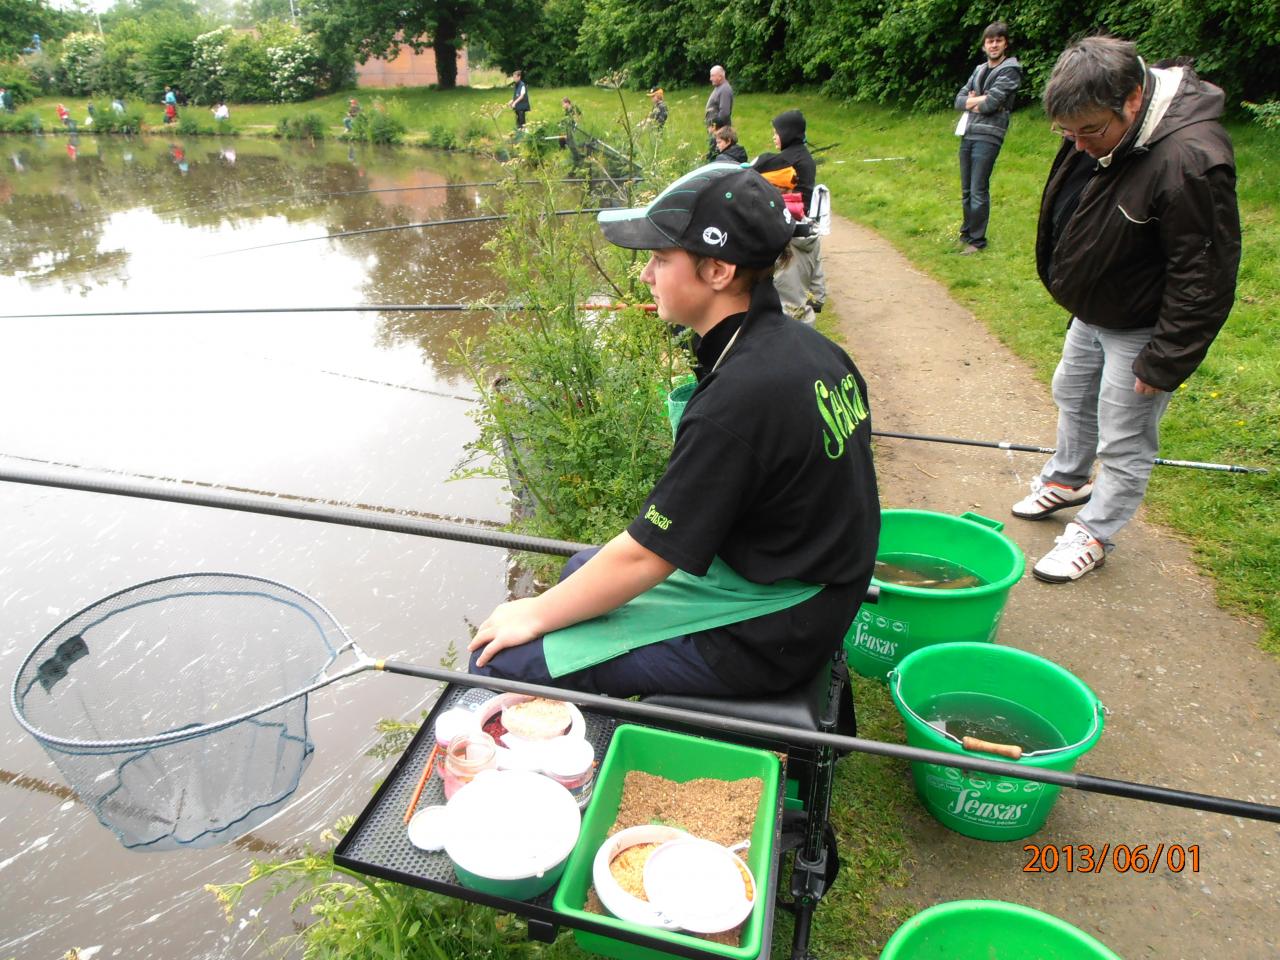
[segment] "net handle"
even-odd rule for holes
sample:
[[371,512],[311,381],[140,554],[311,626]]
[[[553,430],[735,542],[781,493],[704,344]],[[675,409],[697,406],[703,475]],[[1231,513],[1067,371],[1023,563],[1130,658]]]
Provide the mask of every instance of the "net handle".
[[[1074,743],[1060,747],[1048,748],[1035,751],[1022,751],[1021,758],[1027,758],[1051,755],[1080,748],[1092,739],[1097,732],[1106,708],[1101,702],[1095,700],[1093,721],[1089,730],[1081,739]],[[963,748],[962,739],[944,729],[940,729],[931,722],[920,716],[904,699],[901,692],[902,674],[894,669],[889,675],[894,687],[894,691],[897,695],[896,700],[909,714],[923,725],[926,725]]]
[[115,753],[174,744],[220,731],[282,706],[332,684],[376,667],[377,661],[369,657],[352,641],[340,650],[339,655],[350,649],[358,659],[356,663],[331,676],[324,677],[300,689],[282,696],[270,702],[233,716],[209,723],[173,730],[160,734],[128,739],[87,741],[60,737],[45,733],[33,725],[23,715],[17,703],[16,678],[11,697],[12,712],[23,728],[45,746],[52,746],[79,753]]

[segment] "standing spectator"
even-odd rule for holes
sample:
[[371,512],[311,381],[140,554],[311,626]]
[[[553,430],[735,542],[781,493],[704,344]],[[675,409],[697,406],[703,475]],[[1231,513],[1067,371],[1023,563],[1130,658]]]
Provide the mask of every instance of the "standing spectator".
[[562,105],[564,117],[567,125],[576,125],[582,118],[582,112],[581,108],[574,104],[568,96],[562,97]]
[[954,107],[962,112],[955,131],[961,138],[959,156],[962,196],[961,254],[968,255],[979,252],[987,246],[986,232],[990,213],[989,183],[996,159],[1009,126],[1015,95],[1022,79],[1022,69],[1017,59],[1008,54],[1009,42],[1007,25],[997,20],[984,30],[982,45],[987,59],[975,68],[968,81],[955,96]]
[[658,86],[652,86],[647,94],[653,104],[649,119],[653,123],[660,129],[664,128],[668,115],[668,108],[665,102],[663,89]]
[[91,100],[86,106],[86,117],[84,125],[87,127],[92,127],[95,121],[96,111],[95,106]]
[[221,100],[212,108],[212,113],[215,121],[229,121],[229,108],[225,102]]
[[13,93],[4,87],[0,87],[0,109],[7,113],[15,113]]
[[515,112],[515,127],[518,131],[524,127],[526,116],[530,109],[530,103],[527,84],[524,82],[522,69],[513,72],[513,96],[507,106]]
[[165,85],[165,91],[163,97],[165,124],[171,124],[177,120],[177,96],[169,85]]
[[[1241,241],[1232,143],[1221,123],[1224,91],[1198,78],[1188,66],[1167,63],[1148,68],[1130,41],[1092,36],[1070,46],[1060,55],[1043,95],[1045,111],[1063,140],[1051,167],[1041,203],[1036,245],[1037,270],[1050,295],[1072,315],[1052,391],[1059,410],[1057,450],[1033,481],[1030,494],[1011,508],[1014,516],[1035,521],[1063,508],[1084,505],[1050,551],[1033,566],[1034,576],[1047,582],[1069,582],[1102,565],[1119,530],[1131,519],[1143,499],[1158,446],[1158,426],[1172,394],[1199,366],[1233,306]],[[1089,482],[1095,458],[1100,464],[1095,481]]]
[[111,103],[111,108],[114,114],[118,116],[125,114],[125,106],[122,98],[118,97],[114,97]]
[[[799,221],[810,208],[816,183],[816,164],[806,144],[807,124],[801,110],[787,110],[773,118],[773,142],[779,152],[759,154],[752,166],[792,201],[788,206]],[[789,246],[791,261],[775,275],[775,283],[784,306],[789,314],[807,324],[815,323],[815,314],[822,311],[826,295],[825,275],[821,260],[820,237],[815,233],[793,239]]]
[[69,112],[63,103],[58,103],[55,108],[56,114],[59,120],[66,128],[70,129],[72,125],[72,121]]
[[722,65],[714,65],[709,72],[709,78],[712,85],[712,90],[707,101],[704,114],[708,137],[708,159],[714,159],[717,154],[714,135],[719,128],[731,125],[734,94],[731,86],[728,82]]
[[344,128],[348,133],[352,132],[355,119],[361,111],[360,105],[355,98],[350,98],[348,104],[347,112],[342,121]]
[[738,142],[738,136],[734,128],[726,125],[715,131],[714,135],[717,151],[714,161],[744,164],[748,163],[748,156],[745,149]]

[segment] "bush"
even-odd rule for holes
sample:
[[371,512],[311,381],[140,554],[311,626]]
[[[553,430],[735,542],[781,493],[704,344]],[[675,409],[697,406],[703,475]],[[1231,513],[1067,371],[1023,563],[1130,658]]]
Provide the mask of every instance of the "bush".
[[194,136],[199,135],[203,132],[198,122],[194,117],[187,115],[181,115],[178,119],[176,126],[176,133],[181,136]]
[[232,39],[228,50],[224,94],[230,100],[236,102],[268,102],[273,98],[272,66],[265,46],[251,35],[241,34]]
[[72,33],[63,40],[61,56],[59,60],[55,80],[60,92],[72,95],[83,95],[99,88],[103,54],[105,46],[103,38],[96,34],[82,33]]
[[454,131],[443,124],[433,124],[429,130],[429,142],[432,147],[447,150],[454,149],[457,145],[457,137]]
[[1263,103],[1244,102],[1242,106],[1252,115],[1255,121],[1265,128],[1272,129],[1280,129],[1280,101],[1274,100]]
[[351,133],[351,139],[376,144],[392,145],[402,143],[407,129],[406,124],[397,116],[393,115],[385,109],[381,109],[375,104],[373,109],[362,111],[354,120]]
[[121,22],[108,33],[99,64],[99,77],[98,90],[117,96],[140,97],[148,88],[145,55],[146,41],[145,32],[140,22],[135,20],[126,20]]
[[326,126],[324,119],[318,114],[314,112],[308,112],[298,115],[281,117],[277,124],[277,135],[287,139],[293,139],[320,140],[324,138]]
[[198,35],[193,42],[192,79],[191,95],[201,102],[212,103],[228,96],[226,88],[229,56],[234,30],[229,26],[222,26],[214,30]]
[[0,132],[13,133],[33,134],[40,133],[44,127],[37,111],[29,110],[12,114],[0,113]]
[[30,71],[21,63],[6,63],[0,65],[0,85],[6,88],[12,95],[15,106],[32,101],[40,94],[39,87],[33,79]]
[[312,40],[294,30],[290,35],[266,47],[267,58],[270,64],[270,74],[273,99],[278,102],[297,102],[311,99],[318,89],[321,77],[320,59],[318,49]]

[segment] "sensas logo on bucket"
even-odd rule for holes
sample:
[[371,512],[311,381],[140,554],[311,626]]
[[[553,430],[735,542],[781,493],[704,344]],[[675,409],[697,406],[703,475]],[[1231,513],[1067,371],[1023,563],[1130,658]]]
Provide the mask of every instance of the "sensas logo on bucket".
[[910,626],[908,622],[883,616],[864,609],[860,609],[855,622],[853,631],[848,639],[850,645],[870,657],[892,666],[898,662],[899,644],[909,638]]
[[945,796],[945,803],[938,804],[939,810],[968,823],[996,827],[1018,827],[1029,826],[1042,798],[1044,785],[1036,782],[996,778],[992,781],[966,776],[954,768],[926,764],[926,779],[928,787]]

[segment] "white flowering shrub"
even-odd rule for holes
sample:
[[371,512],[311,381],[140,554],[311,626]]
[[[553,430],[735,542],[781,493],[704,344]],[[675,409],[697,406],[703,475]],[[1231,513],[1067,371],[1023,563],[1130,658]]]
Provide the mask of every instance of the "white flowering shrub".
[[318,49],[311,37],[297,33],[281,43],[273,44],[267,48],[273,99],[280,102],[295,102],[309,99],[315,95],[321,79],[321,63]]
[[227,87],[230,43],[234,33],[232,27],[225,25],[197,36],[193,44],[193,54],[190,74],[198,89],[191,91],[198,101],[213,102],[227,97]]
[[92,92],[98,83],[105,43],[101,35],[86,33],[72,33],[64,38],[61,57],[58,63],[56,81],[59,90],[73,96]]

